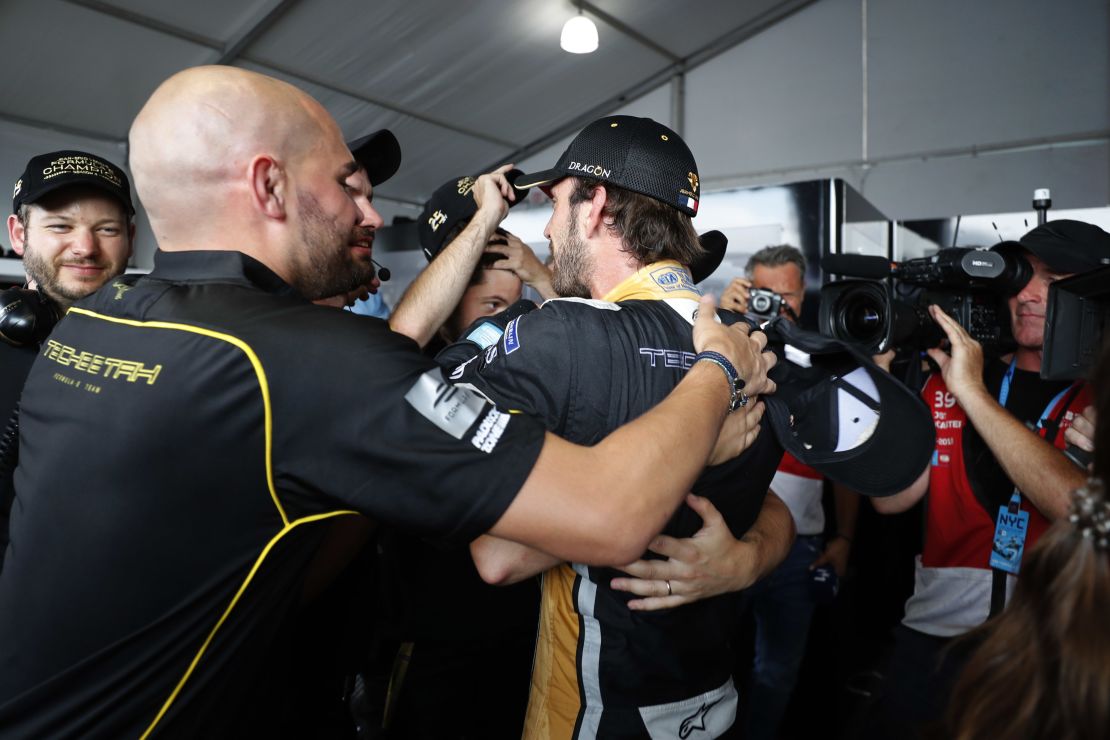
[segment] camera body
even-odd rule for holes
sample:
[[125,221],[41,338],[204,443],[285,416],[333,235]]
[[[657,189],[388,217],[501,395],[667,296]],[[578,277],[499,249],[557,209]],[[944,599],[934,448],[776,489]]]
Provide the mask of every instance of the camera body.
[[935,304],[956,321],[989,353],[1001,354],[1014,348],[1007,299],[1022,289],[1032,275],[1032,268],[1024,257],[978,249],[949,247],[930,257],[893,264],[883,258],[855,257],[825,261],[826,269],[842,274],[862,274],[873,278],[885,273],[888,277],[877,280],[850,279],[831,282],[822,287],[819,320],[820,331],[828,336],[862,345],[873,355],[894,348],[919,350],[937,346],[945,335],[928,313],[928,305]]
[[782,309],[784,298],[780,295],[767,289],[752,288],[749,293],[748,306],[748,314],[761,318],[770,319],[778,316]]

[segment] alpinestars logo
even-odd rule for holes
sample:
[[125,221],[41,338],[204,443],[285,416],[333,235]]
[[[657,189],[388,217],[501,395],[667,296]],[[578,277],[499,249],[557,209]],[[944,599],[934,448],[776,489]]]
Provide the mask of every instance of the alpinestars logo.
[[690,737],[695,730],[706,731],[705,717],[712,708],[722,700],[718,699],[708,704],[702,704],[696,712],[682,720],[679,731],[679,737],[683,740]]

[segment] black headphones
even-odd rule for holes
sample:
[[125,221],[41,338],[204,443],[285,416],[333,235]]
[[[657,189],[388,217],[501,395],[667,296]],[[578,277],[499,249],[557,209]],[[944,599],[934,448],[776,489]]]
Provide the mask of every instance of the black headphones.
[[16,346],[38,345],[48,336],[61,317],[57,305],[40,291],[19,287],[13,287],[0,292],[0,339]]

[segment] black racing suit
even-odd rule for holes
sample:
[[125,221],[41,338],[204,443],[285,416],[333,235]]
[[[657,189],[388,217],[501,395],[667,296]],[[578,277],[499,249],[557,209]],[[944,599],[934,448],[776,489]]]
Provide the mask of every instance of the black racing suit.
[[[631,595],[608,588],[616,569],[565,564],[545,573],[540,627],[525,737],[648,737],[648,731],[683,737],[696,728],[716,735],[731,724],[738,699],[731,680],[732,656],[729,646],[737,618],[734,593],[668,610],[636,613],[625,606]],[[691,324],[698,305],[689,278],[658,270],[660,299],[678,283],[691,286],[679,299],[607,301],[553,300],[509,323],[499,341],[484,348],[465,340],[443,350],[438,360],[453,369],[451,380],[487,395],[503,409],[535,415],[552,431],[580,444],[595,444],[615,428],[648,410],[674,388],[694,361]],[[735,536],[740,537],[757,518],[783,451],[765,422],[755,444],[735,460],[705,470],[692,489],[719,508]],[[691,508],[681,506],[663,532],[674,537],[690,537],[701,527],[701,520]],[[635,466],[636,458],[611,461],[614,466]]]

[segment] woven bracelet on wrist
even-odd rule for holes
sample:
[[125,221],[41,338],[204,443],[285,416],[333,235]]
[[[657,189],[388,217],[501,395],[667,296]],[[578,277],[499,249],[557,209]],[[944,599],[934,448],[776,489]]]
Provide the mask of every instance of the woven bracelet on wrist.
[[702,351],[695,356],[695,363],[699,361],[708,361],[720,367],[725,374],[730,387],[730,412],[747,405],[749,399],[747,395],[742,392],[746,382],[739,375],[734,367],[727,357],[719,353],[710,351]]

